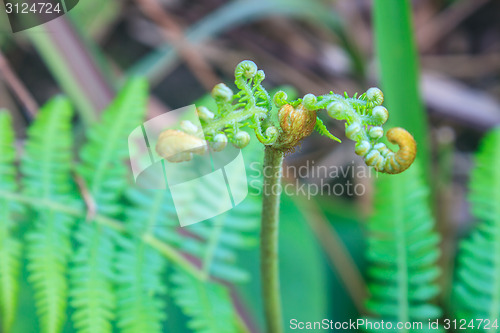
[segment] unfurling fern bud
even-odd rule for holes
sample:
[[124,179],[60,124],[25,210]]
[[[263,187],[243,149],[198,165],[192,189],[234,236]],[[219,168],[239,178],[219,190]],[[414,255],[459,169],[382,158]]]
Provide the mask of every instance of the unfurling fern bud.
[[369,89],[368,89],[366,93],[366,97],[369,103],[370,102],[371,102],[373,106],[381,106],[384,101],[384,96],[382,92],[379,88],[373,87]]
[[277,150],[286,151],[293,151],[300,141],[311,134],[315,127],[317,118],[315,110],[310,110],[302,103],[297,106],[297,107],[287,104],[281,107],[278,114],[280,125],[282,131],[275,145]]
[[342,102],[338,101],[336,102],[334,102],[328,105],[327,110],[329,116],[335,119],[342,119],[344,116],[346,109],[345,105]]
[[236,147],[241,149],[246,147],[250,142],[250,136],[247,132],[243,131],[239,131],[234,135],[232,143],[236,146]]
[[361,132],[361,126],[359,123],[355,122],[348,126],[347,125],[346,132],[346,137],[352,140],[355,140],[356,142],[358,134]]
[[376,143],[373,147],[364,157],[366,164],[374,167],[377,171],[392,174],[400,173],[406,170],[413,163],[416,156],[416,143],[412,135],[402,128],[393,128],[387,132],[387,138],[390,142],[399,146],[399,149],[396,153],[391,150],[383,143]]
[[190,121],[188,120],[182,120],[180,124],[180,128],[185,132],[189,134],[196,134],[199,130],[199,128]]
[[369,141],[362,141],[358,143],[357,143],[355,147],[355,153],[360,156],[364,156],[368,153],[371,148],[371,145]]
[[227,102],[231,101],[233,97],[233,92],[228,86],[223,83],[219,83],[212,89],[212,93],[211,94],[214,99],[219,100],[217,99],[223,100]]
[[197,114],[200,119],[206,122],[207,122],[214,119],[215,116],[213,112],[212,112],[207,108],[203,106],[201,106],[197,108]]
[[250,79],[254,77],[257,73],[257,65],[252,61],[248,60],[244,60],[238,64],[235,70],[235,77],[237,78],[242,77],[246,79]]
[[228,141],[228,139],[226,135],[222,133],[218,133],[220,134],[215,135],[213,139],[212,149],[217,152],[224,150],[227,145]]
[[379,139],[382,137],[383,137],[384,132],[382,127],[375,126],[377,127],[373,127],[369,130],[368,135],[371,139]]
[[381,106],[377,106],[373,108],[372,112],[372,116],[374,120],[376,125],[383,125],[388,120],[389,114],[388,110],[385,107]]
[[206,142],[194,136],[178,130],[169,129],[162,132],[159,137],[156,146],[156,152],[162,157],[173,163],[182,162],[191,160],[194,154],[202,155],[207,151]]

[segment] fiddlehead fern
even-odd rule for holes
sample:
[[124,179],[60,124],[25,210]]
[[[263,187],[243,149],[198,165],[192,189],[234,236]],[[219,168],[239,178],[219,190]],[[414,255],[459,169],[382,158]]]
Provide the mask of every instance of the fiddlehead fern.
[[356,142],[355,153],[363,157],[367,165],[374,167],[379,172],[397,174],[407,169],[414,161],[416,154],[416,144],[411,134],[401,128],[393,128],[387,132],[387,140],[400,147],[396,153],[380,141],[385,133],[382,127],[389,117],[389,111],[382,105],[385,97],[379,88],[371,88],[360,96],[339,95],[332,92],[319,96],[307,94],[301,99],[288,102],[286,93],[279,91],[271,98],[262,85],[265,75],[252,61],[246,60],[237,65],[235,72],[235,84],[239,90],[236,94],[222,82],[212,89],[212,96],[216,102],[217,110],[213,111],[201,106],[197,110],[202,129],[189,122],[185,123],[181,130],[166,130],[161,134],[156,147],[158,153],[172,162],[179,162],[190,160],[193,154],[205,154],[206,148],[202,139],[208,140],[215,151],[220,151],[230,142],[238,148],[244,148],[250,140],[250,135],[241,129],[245,127],[253,129],[258,140],[266,146],[285,153],[292,152],[299,146],[301,141],[315,130],[333,140],[340,142],[338,138],[331,134],[316,113],[325,108],[331,118],[346,121],[346,137]]

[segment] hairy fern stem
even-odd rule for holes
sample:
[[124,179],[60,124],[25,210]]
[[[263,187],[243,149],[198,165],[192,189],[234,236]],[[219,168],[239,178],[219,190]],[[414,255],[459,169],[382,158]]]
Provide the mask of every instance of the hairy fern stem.
[[265,151],[264,164],[263,203],[262,210],[261,243],[261,274],[262,292],[266,323],[266,332],[271,333],[279,333],[283,332],[282,314],[279,275],[278,243],[279,233],[279,215],[281,188],[282,165],[284,153],[269,146],[266,146]]

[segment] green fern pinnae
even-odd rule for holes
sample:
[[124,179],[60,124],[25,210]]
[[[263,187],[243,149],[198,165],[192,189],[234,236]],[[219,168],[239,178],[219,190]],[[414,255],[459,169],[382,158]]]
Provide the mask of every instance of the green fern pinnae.
[[90,128],[87,134],[88,142],[82,149],[80,155],[82,163],[77,168],[78,174],[82,176],[94,200],[98,205],[98,212],[104,215],[113,215],[119,212],[120,208],[117,199],[121,196],[129,181],[127,175],[128,169],[123,162],[129,155],[127,138],[133,129],[140,125],[145,111],[148,93],[147,82],[142,79],[131,79],[121,91],[117,97],[103,114],[101,121]]
[[[28,131],[28,137],[25,147],[25,154],[22,161],[21,169],[23,173],[23,191],[29,196],[47,200],[56,200],[68,204],[74,189],[71,177],[72,159],[72,142],[71,122],[73,113],[69,101],[63,98],[55,98],[42,108],[35,121]],[[27,236],[27,248],[29,280],[33,285],[36,304],[40,320],[40,332],[56,333],[61,331],[66,318],[67,296],[68,288],[66,275],[69,258],[71,252],[70,231],[74,219],[65,215],[45,208],[41,208],[34,212],[34,228]]]
[[186,227],[189,232],[197,236],[203,242],[195,241],[187,241],[182,245],[186,251],[202,260],[204,270],[210,275],[223,280],[231,282],[243,282],[248,280],[249,274],[236,266],[237,256],[237,251],[251,247],[258,243],[258,236],[256,232],[259,226],[260,209],[261,205],[259,200],[254,197],[249,197],[241,203],[229,211],[212,219]]
[[[0,329],[5,333],[9,333],[15,318],[18,299],[19,281],[21,266],[21,243],[14,235],[14,222],[11,214],[18,209],[13,204],[6,200],[0,198]],[[6,191],[11,192],[16,191],[17,187],[16,180],[16,170],[14,164],[16,153],[14,146],[15,136],[11,124],[11,118],[7,112],[0,110],[0,191]]]
[[188,327],[195,333],[233,333],[238,331],[236,327],[236,315],[232,306],[231,299],[228,289],[219,284],[200,281],[177,269],[173,274],[171,279],[173,284],[172,291],[173,296],[176,303],[191,320],[188,323]]
[[385,321],[399,322],[420,321],[426,325],[429,319],[439,318],[441,310],[430,302],[440,291],[435,282],[440,271],[436,264],[439,254],[438,245],[439,237],[433,229],[434,223],[428,204],[428,189],[424,186],[418,165],[414,165],[410,170],[398,175],[380,175],[376,183],[375,212],[368,225],[368,244],[367,255],[369,263],[368,273],[371,279],[369,286],[371,296],[367,303],[368,309]]
[[[88,141],[81,151],[81,163],[77,169],[78,173],[84,181],[90,195],[97,205],[97,211],[102,214],[112,216],[120,212],[120,199],[129,181],[127,174],[128,170],[124,163],[124,159],[128,157],[128,143],[127,139],[132,130],[141,124],[145,109],[148,94],[147,89],[147,83],[141,79],[131,79],[104,113],[101,122],[90,128],[88,132]],[[71,298],[71,305],[76,309],[72,318],[75,327],[79,333],[110,333],[112,329],[111,321],[114,317],[115,303],[113,284],[116,280],[113,264],[115,257],[115,243],[116,239],[123,236],[104,226],[99,225],[93,221],[81,221],[77,236],[80,246],[76,254],[71,273],[72,286],[70,294]]]
[[163,190],[133,189],[127,193],[129,203],[126,213],[126,226],[133,238],[121,238],[119,242],[119,249],[117,262],[118,296],[117,312],[118,316],[118,326],[123,333],[162,333],[162,322],[165,318],[165,302],[164,298],[166,290],[161,276],[164,272],[166,267],[166,259],[153,249],[140,240],[144,234],[150,234],[170,244],[179,244],[180,236],[175,229],[179,224],[172,216],[173,203],[168,191]]
[[[454,310],[457,318],[480,318],[494,320],[500,318],[500,184],[500,171],[498,167],[500,160],[500,151],[498,147],[500,143],[500,128],[491,131],[484,139],[476,156],[476,164],[471,174],[469,198],[472,214],[480,222],[474,229],[470,237],[461,242],[460,247],[456,280],[454,284]],[[499,331],[492,327],[491,331]]]

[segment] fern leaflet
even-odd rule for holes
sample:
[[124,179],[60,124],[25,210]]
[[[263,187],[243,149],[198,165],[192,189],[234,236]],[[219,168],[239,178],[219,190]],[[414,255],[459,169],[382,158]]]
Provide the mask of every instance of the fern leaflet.
[[[70,229],[75,219],[66,215],[47,208],[40,208],[35,211],[33,230],[27,236],[27,248],[29,280],[33,285],[35,293],[35,300],[40,320],[40,326],[41,332],[56,333],[61,331],[66,318],[67,296],[68,288],[66,275],[69,258],[71,254]],[[72,158],[72,142],[71,121],[73,113],[69,101],[63,98],[55,98],[44,106],[40,111],[35,122],[29,129],[22,165],[24,192],[29,196],[46,200],[57,200],[62,203],[68,204],[74,191],[71,178]]]
[[439,254],[438,244],[439,236],[433,231],[434,223],[427,201],[427,188],[423,185],[418,165],[414,165],[410,170],[398,175],[379,175],[376,185],[375,206],[375,212],[368,225],[368,244],[367,255],[370,265],[368,272],[371,279],[369,286],[371,296],[367,304],[368,308],[386,322],[391,321],[396,328],[396,322],[424,322],[424,328],[429,320],[440,317],[440,309],[431,303],[432,298],[440,291],[434,281],[439,274],[439,270],[436,264]]
[[172,278],[173,289],[172,293],[175,301],[185,314],[192,318],[188,323],[188,327],[196,333],[232,333],[237,332],[235,321],[236,316],[231,305],[230,295],[227,289],[220,285],[212,282],[205,282],[197,280],[191,276],[183,272],[176,270],[173,274]]
[[[7,200],[0,198],[0,323],[0,327],[4,333],[10,332],[15,316],[17,306],[21,265],[21,242],[17,239],[13,233],[15,227],[12,214],[20,208]],[[14,164],[16,153],[14,146],[14,141],[15,137],[11,124],[11,118],[7,112],[0,110],[0,191],[7,191],[12,192],[17,190],[16,177],[16,170]]]
[[[471,236],[460,243],[459,263],[453,293],[455,307],[454,311],[457,318],[481,318],[493,321],[499,318],[500,313],[500,171],[497,166],[500,161],[500,151],[497,147],[500,143],[500,129],[497,128],[489,133],[484,139],[476,156],[476,165],[471,174],[469,199],[473,215],[479,222],[472,232]],[[490,330],[499,331],[492,326]]]
[[[122,161],[128,156],[127,138],[131,131],[139,125],[145,110],[147,94],[147,83],[141,79],[133,79],[122,89],[118,96],[104,113],[101,122],[91,127],[88,132],[88,141],[81,151],[81,163],[78,168],[78,172],[84,180],[92,197],[97,204],[99,213],[109,216],[117,215],[120,211],[120,198],[128,183],[127,168]],[[111,321],[114,317],[115,303],[115,297],[113,286],[115,279],[113,264],[115,257],[115,240],[122,236],[107,227],[99,225],[93,221],[87,222],[81,221],[77,236],[80,246],[76,254],[71,274],[72,282],[71,303],[75,310],[73,317],[74,326],[79,333],[110,333],[112,329]]]
[[180,236],[174,228],[179,225],[176,220],[172,218],[172,200],[168,192],[164,190],[132,189],[126,194],[130,204],[126,212],[126,221],[128,230],[132,238],[121,238],[119,243],[120,249],[117,262],[118,284],[118,325],[124,333],[162,333],[162,321],[165,317],[165,302],[164,298],[166,290],[160,275],[165,272],[167,260],[154,249],[145,244],[141,239],[142,235],[149,234],[167,242],[178,244],[180,240]]

